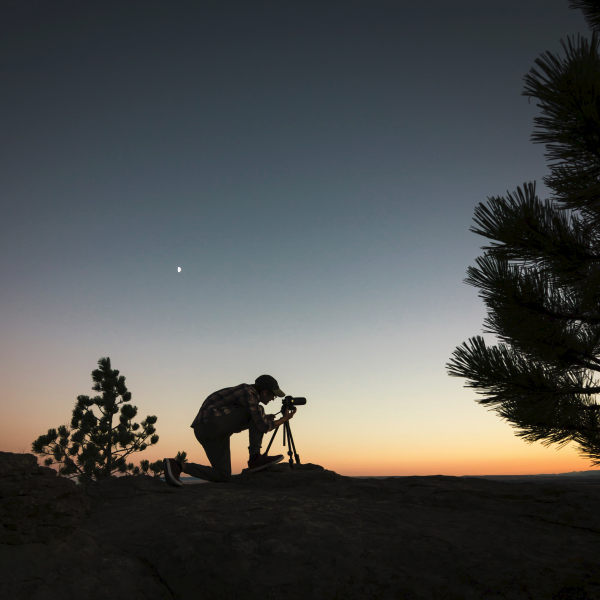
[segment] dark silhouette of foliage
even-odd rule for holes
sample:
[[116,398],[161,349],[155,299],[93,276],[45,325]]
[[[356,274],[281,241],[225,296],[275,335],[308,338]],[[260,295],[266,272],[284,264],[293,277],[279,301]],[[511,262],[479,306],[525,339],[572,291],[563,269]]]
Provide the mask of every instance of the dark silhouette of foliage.
[[181,452],[178,452],[176,455],[175,460],[182,463],[188,462],[187,455],[185,451]]
[[581,9],[587,24],[593,31],[600,33],[600,0],[570,0],[569,5],[570,9]]
[[[128,474],[136,475],[143,474],[149,474],[150,471],[155,477],[159,477],[164,472],[162,459],[151,464],[148,460],[142,460],[139,467],[134,467],[133,463],[129,463],[127,466],[127,470]],[[183,463],[188,461],[186,451],[176,453],[175,460]]]
[[547,52],[535,61],[536,65],[525,78],[525,96],[538,98],[542,116],[534,120],[539,129],[532,134],[532,142],[546,144],[551,174],[543,181],[554,193],[554,201],[542,201],[536,196],[535,183],[526,184],[508,197],[494,197],[476,207],[472,231],[493,241],[482,248],[484,255],[476,259],[477,267],[469,267],[465,282],[478,288],[487,309],[484,333],[494,333],[502,343],[488,348],[480,335],[457,347],[447,367],[450,375],[468,379],[467,385],[485,397],[477,402],[493,409],[519,431],[515,433],[530,443],[541,440],[544,445],[576,443],[581,454],[600,465],[600,429],[598,421],[600,407],[595,400],[600,384],[594,377],[600,370],[600,57],[598,53],[600,25],[600,1],[570,1],[570,8],[582,8],[587,22],[593,30],[591,41],[579,37],[562,44],[567,56],[564,60]]
[[[32,443],[32,452],[47,457],[44,462],[45,466],[60,465],[58,471],[60,475],[77,477],[80,482],[87,482],[116,473],[147,473],[149,469],[157,476],[162,470],[162,460],[152,464],[143,460],[141,467],[134,467],[132,463],[127,464],[126,459],[132,453],[142,451],[158,442],[159,438],[155,433],[156,416],[148,416],[140,424],[131,422],[137,416],[137,408],[129,403],[131,395],[125,384],[125,377],[111,367],[110,357],[98,360],[99,368],[92,372],[93,390],[102,394],[94,397],[79,395],[73,412],[70,427],[62,425],[56,429],[51,429]],[[93,411],[94,407],[98,409],[99,417]],[[118,414],[118,422],[112,422]]]

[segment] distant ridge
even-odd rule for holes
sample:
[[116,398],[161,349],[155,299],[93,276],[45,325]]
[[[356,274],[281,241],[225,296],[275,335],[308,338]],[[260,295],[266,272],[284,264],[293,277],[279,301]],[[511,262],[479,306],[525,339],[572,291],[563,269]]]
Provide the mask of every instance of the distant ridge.
[[595,470],[590,470],[584,471],[563,473],[545,474],[514,475],[464,475],[460,477],[595,477],[600,476],[600,469]]
[[[459,477],[466,477],[485,478],[503,480],[521,480],[540,478],[585,478],[596,477],[600,478],[600,469],[595,470],[579,471],[565,473],[543,474],[515,475],[464,475]],[[181,475],[182,483],[206,483],[208,482],[189,476]],[[364,478],[381,479],[403,477],[408,476],[351,476],[354,478]],[[164,475],[159,478],[164,481]]]
[[[506,475],[464,475],[459,477],[466,478],[464,477],[496,479],[506,481],[511,480],[520,481],[539,478],[540,479],[573,478],[577,478],[586,479],[600,477],[600,469],[592,470],[564,473],[544,474]],[[406,475],[402,476],[351,476],[354,478],[365,478],[380,479],[393,478],[410,477],[410,475]],[[433,476],[437,475],[433,473],[427,476]]]

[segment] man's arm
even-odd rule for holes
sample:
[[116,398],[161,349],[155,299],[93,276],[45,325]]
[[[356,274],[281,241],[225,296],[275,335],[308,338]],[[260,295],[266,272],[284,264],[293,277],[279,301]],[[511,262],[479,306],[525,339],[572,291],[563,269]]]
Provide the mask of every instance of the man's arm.
[[257,429],[263,433],[267,433],[275,428],[272,421],[264,414],[264,411],[258,402],[258,398],[253,395],[250,391],[246,390],[244,394],[239,399],[240,405],[245,406],[249,409],[252,419],[256,425]]

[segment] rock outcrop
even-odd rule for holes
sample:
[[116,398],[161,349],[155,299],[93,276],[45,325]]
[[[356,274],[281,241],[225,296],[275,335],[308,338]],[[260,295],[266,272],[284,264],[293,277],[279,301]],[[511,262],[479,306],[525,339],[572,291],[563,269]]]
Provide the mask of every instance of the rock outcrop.
[[600,598],[600,484],[580,486],[576,483],[506,483],[481,479],[439,476],[366,479],[344,477],[312,464],[292,469],[286,463],[255,474],[242,473],[229,484],[205,484],[171,488],[160,480],[145,476],[116,478],[96,484],[87,489],[92,511],[67,538],[46,543],[0,544],[0,596],[16,600],[84,597],[88,600],[217,599],[323,600],[516,599],[586,600]]
[[17,544],[41,542],[63,539],[72,533],[85,515],[90,503],[75,483],[63,477],[58,477],[54,469],[38,466],[37,458],[31,454],[19,454],[0,452],[0,544]]

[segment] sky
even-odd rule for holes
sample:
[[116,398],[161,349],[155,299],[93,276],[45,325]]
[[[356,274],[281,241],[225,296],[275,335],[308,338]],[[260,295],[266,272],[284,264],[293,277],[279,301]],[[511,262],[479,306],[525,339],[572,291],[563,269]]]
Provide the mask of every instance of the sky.
[[[441,1],[414,3],[380,0],[227,1],[30,2],[9,0],[0,7],[0,203],[0,387],[2,452],[30,452],[32,441],[52,427],[68,422],[78,394],[93,395],[91,372],[106,355],[125,378],[140,419],[156,414],[159,443],[134,458],[155,461],[185,450],[191,462],[209,464],[190,426],[204,399],[212,392],[272,374],[286,394],[308,398],[290,423],[300,459],[346,475],[469,475],[557,473],[592,469],[572,444],[561,449],[525,442],[495,412],[477,404],[478,395],[445,370],[456,346],[482,332],[485,309],[476,289],[462,282],[487,240],[471,232],[475,205],[535,180],[540,199],[551,196],[541,179],[549,174],[544,146],[530,142],[539,108],[520,93],[535,59],[547,51],[565,56],[559,41],[578,33],[592,37],[580,11],[569,10],[567,0]],[[247,431],[231,437],[233,473],[246,467],[248,440]],[[269,453],[286,454],[279,432]],[[278,413],[281,404],[272,402],[265,412]]]

